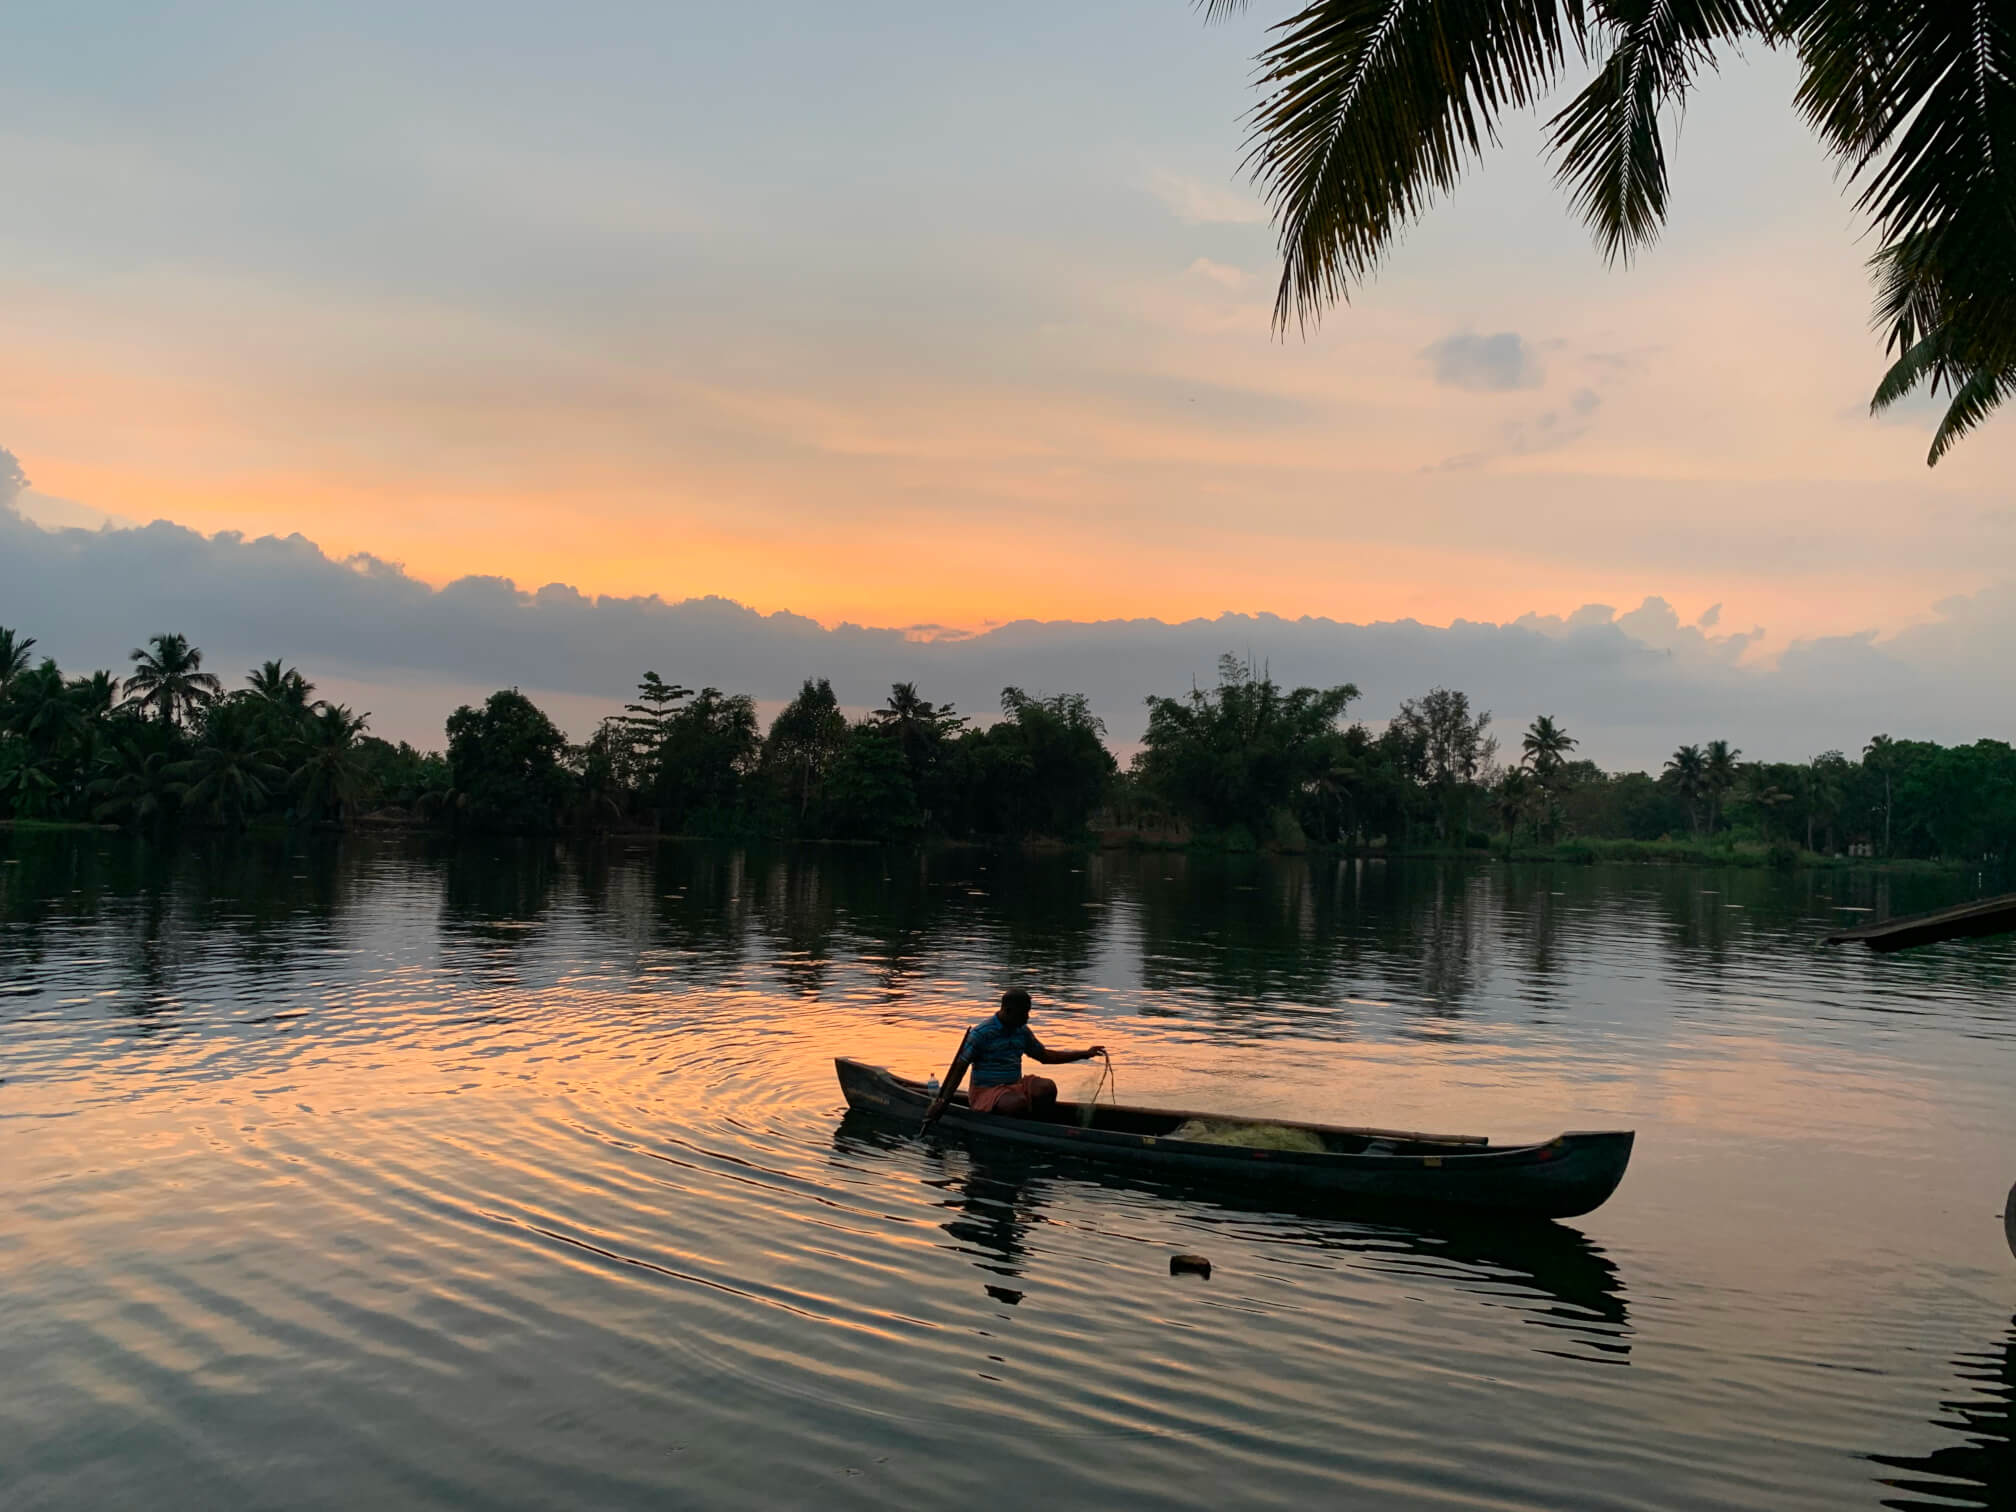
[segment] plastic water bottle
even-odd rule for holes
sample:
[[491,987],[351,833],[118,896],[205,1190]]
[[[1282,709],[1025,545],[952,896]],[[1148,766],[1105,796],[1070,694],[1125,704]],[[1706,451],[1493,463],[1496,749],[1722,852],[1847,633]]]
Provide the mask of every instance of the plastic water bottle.
[[926,1085],[926,1092],[933,1100],[938,1096],[940,1089],[940,1083],[934,1071],[930,1075]]

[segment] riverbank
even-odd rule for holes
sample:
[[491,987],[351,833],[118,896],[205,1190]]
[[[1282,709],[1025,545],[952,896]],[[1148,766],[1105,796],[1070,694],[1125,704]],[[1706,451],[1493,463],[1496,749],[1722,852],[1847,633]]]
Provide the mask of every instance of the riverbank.
[[[1193,834],[1165,841],[1130,834],[1121,844],[1095,831],[1073,841],[1039,836],[1018,841],[1000,837],[934,838],[902,842],[759,834],[687,834],[626,826],[537,832],[555,838],[678,843],[808,845],[845,850],[874,849],[890,844],[920,845],[929,850],[1019,851],[1031,855],[1107,851],[1155,851],[1215,855],[1294,855],[1340,859],[1506,862],[1574,865],[1619,864],[1791,870],[1800,869],[1864,870],[1927,875],[1953,874],[1988,864],[1980,861],[1862,857],[1817,853],[1789,843],[1740,840],[1574,838],[1550,846],[1531,844],[1468,848],[1408,846],[1256,845],[1243,835]],[[403,815],[391,822],[367,814],[347,827],[350,833],[387,831],[449,839],[459,833],[452,827],[417,822]],[[110,824],[20,819],[0,821],[0,832],[39,833],[120,832],[131,827]],[[272,840],[307,830],[335,835],[346,828],[328,823],[293,827],[267,822],[235,832],[249,839]],[[490,838],[508,832],[464,830],[462,838]],[[232,833],[213,826],[190,827],[210,835]]]
[[1173,844],[1134,839],[1113,849],[1188,851],[1209,854],[1297,854],[1369,859],[1508,861],[1528,863],[1682,865],[1703,867],[1800,869],[1811,868],[1878,870],[1932,875],[1963,871],[1984,863],[1964,860],[1864,857],[1820,853],[1783,841],[1668,839],[1653,841],[1613,838],[1575,838],[1548,845],[1528,843],[1469,848],[1376,845],[1355,847],[1312,843],[1294,847],[1228,843],[1222,837],[1205,833]]
[[1891,859],[1819,853],[1785,842],[1732,841],[1719,843],[1691,840],[1573,839],[1550,846],[1519,846],[1493,849],[1492,855],[1498,859],[1577,864],[1622,863],[1792,869],[1802,868],[1867,869],[1935,874],[1960,871],[1975,863],[1957,860]]

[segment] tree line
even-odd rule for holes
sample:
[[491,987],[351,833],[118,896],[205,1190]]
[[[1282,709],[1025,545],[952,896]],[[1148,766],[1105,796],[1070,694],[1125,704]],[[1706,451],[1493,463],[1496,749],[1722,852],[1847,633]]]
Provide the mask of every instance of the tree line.
[[1235,849],[1562,850],[1615,840],[1951,860],[2007,855],[2016,834],[2016,753],[2003,741],[1949,747],[1876,735],[1856,758],[1830,751],[1801,764],[1748,761],[1725,739],[1680,747],[1658,773],[1609,773],[1574,755],[1578,740],[1549,715],[1534,719],[1502,761],[1490,714],[1446,687],[1406,700],[1378,731],[1349,715],[1361,696],[1355,684],[1285,688],[1251,661],[1222,657],[1215,685],[1150,697],[1143,746],[1123,770],[1085,696],[1003,689],[998,716],[983,725],[899,682],[878,709],[849,718],[827,679],[808,679],[765,729],[752,698],[644,674],[633,698],[577,745],[523,692],[504,689],[447,717],[444,752],[425,752],[368,734],[368,716],[323,699],[298,669],[268,660],[228,689],[183,635],[157,634],[131,653],[129,672],[67,676],[26,637],[0,627],[0,819],[108,822],[148,828],[284,823],[337,827],[367,819],[485,832],[600,830],[870,841],[1130,837]]

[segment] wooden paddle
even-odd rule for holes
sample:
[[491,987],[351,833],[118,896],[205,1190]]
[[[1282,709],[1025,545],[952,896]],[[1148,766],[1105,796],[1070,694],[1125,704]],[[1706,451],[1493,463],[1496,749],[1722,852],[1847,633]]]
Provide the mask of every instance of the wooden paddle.
[[947,1071],[937,1098],[929,1105],[918,1129],[919,1136],[924,1134],[940,1119],[963,1082],[971,1065],[967,1055],[967,1040],[963,1035],[961,1045]]

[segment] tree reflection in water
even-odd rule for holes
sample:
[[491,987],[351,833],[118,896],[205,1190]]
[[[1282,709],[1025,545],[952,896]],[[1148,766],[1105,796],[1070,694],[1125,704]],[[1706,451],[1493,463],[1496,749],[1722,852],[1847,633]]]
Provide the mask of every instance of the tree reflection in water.
[[1879,1476],[1879,1482],[1897,1494],[1885,1497],[1881,1505],[1902,1512],[1933,1512],[1937,1509],[2016,1509],[2016,1319],[2012,1319],[2010,1331],[1997,1348],[1977,1355],[1963,1355],[1954,1361],[1955,1373],[1971,1394],[1961,1399],[1942,1402],[1940,1415],[1932,1419],[1933,1426],[1962,1435],[1965,1442],[1943,1446],[1924,1456],[1870,1455],[1870,1459],[1890,1472]]

